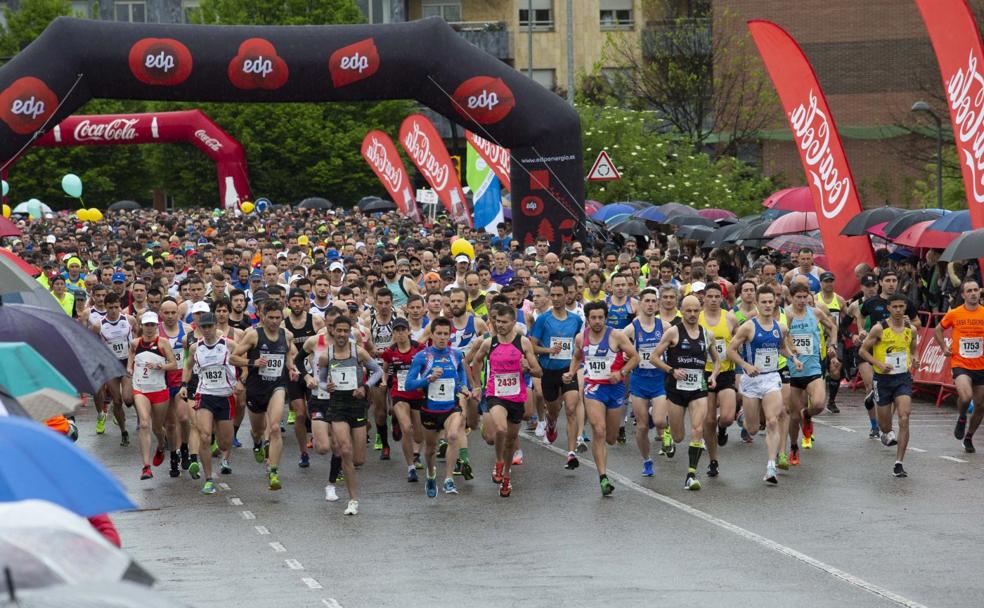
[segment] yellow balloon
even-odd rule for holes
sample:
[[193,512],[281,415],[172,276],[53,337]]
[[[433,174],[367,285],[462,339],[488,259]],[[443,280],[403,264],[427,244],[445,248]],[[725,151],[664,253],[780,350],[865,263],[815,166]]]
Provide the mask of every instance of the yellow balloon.
[[451,253],[452,257],[462,254],[467,255],[470,259],[474,259],[475,253],[473,246],[469,241],[463,238],[458,238],[451,244]]
[[102,213],[99,209],[93,208],[88,209],[88,216],[90,221],[95,222],[99,222],[104,218]]
[[82,208],[84,209],[79,209],[76,213],[78,220],[85,222],[91,221],[89,210]]
[[5,204],[3,204],[2,209],[2,213],[3,217],[8,218],[10,217],[11,213],[11,209],[9,205]]
[[241,204],[241,211],[247,214],[251,213],[254,209],[254,205],[251,201],[246,201]]

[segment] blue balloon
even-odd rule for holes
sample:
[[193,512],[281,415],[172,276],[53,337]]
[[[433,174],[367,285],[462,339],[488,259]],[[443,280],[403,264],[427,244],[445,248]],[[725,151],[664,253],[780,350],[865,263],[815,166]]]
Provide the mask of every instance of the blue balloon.
[[263,213],[269,209],[270,203],[269,199],[264,198],[260,198],[255,201],[255,210],[259,213]]

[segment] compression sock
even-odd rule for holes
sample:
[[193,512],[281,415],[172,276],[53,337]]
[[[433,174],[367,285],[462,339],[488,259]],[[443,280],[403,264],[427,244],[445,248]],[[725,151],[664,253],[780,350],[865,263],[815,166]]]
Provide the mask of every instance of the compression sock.
[[865,408],[869,411],[873,409],[875,405],[874,393],[873,391],[867,395],[865,399],[864,404]]
[[387,448],[391,446],[389,446],[387,429],[387,424],[377,425],[377,436],[381,437],[382,446]]
[[237,425],[235,425],[234,428],[234,433],[233,437],[235,440],[238,436],[239,428],[241,428]]
[[840,380],[837,379],[827,378],[827,383],[828,403],[833,403],[835,400],[840,387]]
[[338,456],[332,455],[330,463],[329,483],[335,483],[341,469],[341,465],[342,459]]
[[198,460],[198,455],[196,454],[190,454],[189,458],[190,462],[197,462]]
[[464,447],[459,449],[459,457],[462,462],[469,462],[469,449],[466,447]]
[[688,472],[696,472],[697,468],[703,449],[703,443],[699,441],[690,441],[688,451],[689,463]]
[[603,474],[599,475],[599,480],[600,482],[605,480],[608,478],[607,475],[608,474]]

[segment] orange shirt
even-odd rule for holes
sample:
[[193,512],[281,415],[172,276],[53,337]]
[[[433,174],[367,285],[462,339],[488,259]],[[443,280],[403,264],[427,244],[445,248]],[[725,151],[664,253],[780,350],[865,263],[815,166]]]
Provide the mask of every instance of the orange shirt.
[[952,360],[951,367],[973,370],[984,370],[984,306],[978,305],[975,310],[969,311],[962,305],[948,311],[940,322],[940,326],[946,329],[952,328],[951,341],[951,352]]

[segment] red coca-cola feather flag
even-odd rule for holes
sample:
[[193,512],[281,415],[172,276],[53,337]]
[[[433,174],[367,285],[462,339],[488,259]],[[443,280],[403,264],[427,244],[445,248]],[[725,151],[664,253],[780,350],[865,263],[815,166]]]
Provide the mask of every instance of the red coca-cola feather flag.
[[796,41],[780,27],[768,21],[755,20],[747,22],[749,29],[784,108],[814,201],[822,240],[840,293],[853,294],[860,285],[854,273],[855,266],[861,263],[874,264],[874,256],[868,237],[849,237],[839,234],[845,224],[862,210],[853,176],[831,113],[812,67]]
[[407,117],[402,123],[399,136],[401,145],[428,183],[435,191],[454,221],[467,226],[472,227],[472,214],[469,210],[461,184],[447,149],[432,122],[426,116],[415,114]]
[[373,170],[399,209],[401,213],[418,221],[420,217],[413,191],[408,175],[395,145],[390,137],[382,131],[374,130],[365,135],[362,145],[362,156]]

